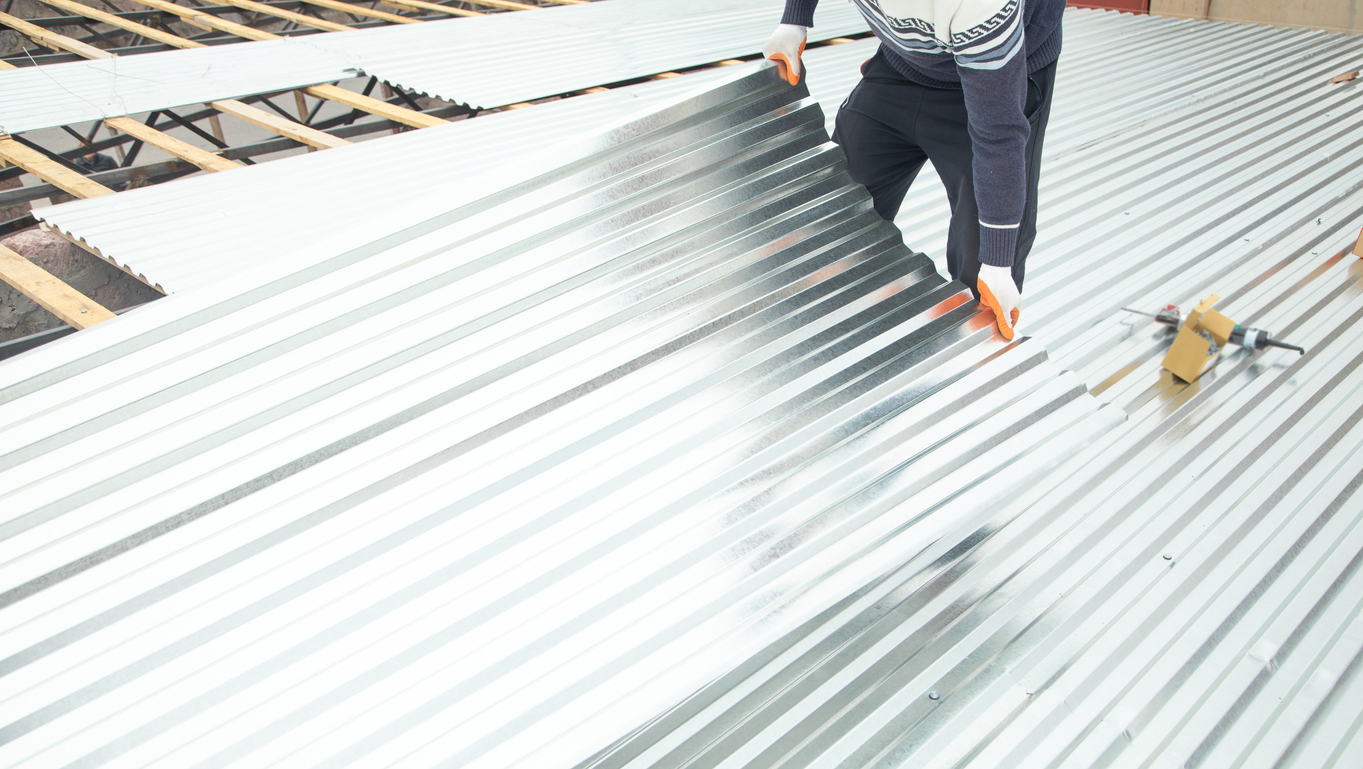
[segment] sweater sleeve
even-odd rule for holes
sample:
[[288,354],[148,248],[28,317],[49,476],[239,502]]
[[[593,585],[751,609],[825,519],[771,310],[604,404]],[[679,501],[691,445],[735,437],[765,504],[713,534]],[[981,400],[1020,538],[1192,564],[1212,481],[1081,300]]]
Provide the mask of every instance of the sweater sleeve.
[[1015,12],[1011,23],[999,24],[984,35],[978,25],[960,38],[971,42],[955,45],[955,58],[963,89],[973,153],[973,178],[980,225],[980,262],[1003,267],[1011,266],[1014,260],[1019,229],[1026,201],[1026,149],[1030,128],[1025,112],[1027,77],[1025,46],[1018,4],[1011,4]]
[[780,23],[809,27],[813,27],[813,15],[819,0],[786,0],[785,10]]

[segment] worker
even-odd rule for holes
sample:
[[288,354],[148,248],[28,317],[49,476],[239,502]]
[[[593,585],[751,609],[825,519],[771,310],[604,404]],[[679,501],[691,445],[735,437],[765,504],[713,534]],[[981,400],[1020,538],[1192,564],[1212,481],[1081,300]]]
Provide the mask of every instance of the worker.
[[[1043,140],[1050,109],[1056,62],[1061,49],[1061,22],[1066,0],[854,0],[881,43],[875,55],[862,66],[862,79],[838,111],[833,139],[845,150],[851,177],[868,188],[879,216],[892,222],[913,180],[927,160],[931,160],[947,190],[952,215],[947,244],[947,267],[952,278],[964,282],[981,302],[992,309],[1001,334],[1012,340],[1019,317],[1025,262],[1035,236],[1037,191]],[[787,0],[782,20],[763,51],[793,86],[803,73],[801,58],[818,0]]]

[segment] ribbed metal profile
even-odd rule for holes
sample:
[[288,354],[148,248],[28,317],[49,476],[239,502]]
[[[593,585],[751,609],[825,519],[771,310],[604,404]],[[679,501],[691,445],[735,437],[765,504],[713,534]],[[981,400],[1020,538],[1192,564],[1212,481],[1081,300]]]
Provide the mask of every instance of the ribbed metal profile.
[[[482,108],[492,108],[596,86],[758,53],[782,17],[785,0],[610,0],[603,2],[464,20],[331,34],[318,39],[317,44],[358,58],[365,73],[406,89]],[[853,3],[829,2],[820,5],[809,39],[823,40],[870,31]]]
[[[725,75],[720,69],[696,77],[674,78],[536,105],[533,109],[511,110],[393,136],[239,169],[230,174],[207,174],[109,196],[39,209],[34,213],[51,228],[94,247],[108,259],[170,292],[197,290],[241,274],[267,274],[281,263],[297,269],[327,258],[360,240],[378,238],[441,213],[477,178],[489,170],[557,142],[553,139],[598,130]],[[338,229],[335,214],[354,208],[363,199],[363,214]]]
[[[782,15],[783,0],[611,0],[602,2],[383,27],[276,41],[252,42],[100,60],[15,69],[0,73],[0,132],[14,133],[337,81],[363,73],[408,90],[482,108],[493,108],[758,53]],[[868,27],[850,4],[828,3],[810,37],[818,41],[867,31]]]
[[[1070,11],[1042,180],[1041,222],[1023,297],[1023,328],[1129,419],[956,539],[956,549],[864,587],[584,767],[1353,767],[1363,753],[1363,496],[1363,371],[1363,267],[1349,251],[1363,224],[1363,161],[1353,123],[1363,91],[1328,80],[1355,67],[1363,45],[1358,36]],[[1152,311],[1174,302],[1186,309],[1214,292],[1224,313],[1310,352],[1228,350],[1213,370],[1190,385],[1159,369],[1172,332],[1120,307]],[[910,244],[937,252],[945,238],[946,213],[940,190],[921,183],[898,220]],[[815,52],[823,57],[859,57],[849,46]]]
[[816,102],[781,82],[769,64],[735,68],[728,82],[597,134],[586,134],[475,183],[443,215],[262,283],[235,282],[175,296],[0,365],[0,716],[0,750],[9,766],[573,766],[676,704],[897,570],[937,562],[993,511],[1122,420],[1120,411],[1100,408],[1077,378],[1053,367],[1036,341],[1003,342],[960,284],[948,283],[873,212],[867,193],[849,181]]
[[11,134],[248,95],[281,91],[354,77],[358,71],[345,54],[323,50],[299,40],[284,39],[153,53],[142,55],[27,67],[0,71],[0,133]]

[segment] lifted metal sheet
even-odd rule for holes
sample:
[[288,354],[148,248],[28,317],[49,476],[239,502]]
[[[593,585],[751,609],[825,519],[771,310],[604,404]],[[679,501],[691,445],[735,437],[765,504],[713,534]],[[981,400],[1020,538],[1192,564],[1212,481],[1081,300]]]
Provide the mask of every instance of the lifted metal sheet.
[[736,68],[727,83],[601,133],[584,135],[480,181],[437,217],[264,283],[238,281],[168,299],[0,365],[0,617],[0,740],[13,767],[245,765],[570,766],[624,736],[887,573],[955,551],[962,534],[1123,418],[1101,407],[1032,340],[1005,344],[962,286],[939,277],[848,179],[817,104],[764,64]]

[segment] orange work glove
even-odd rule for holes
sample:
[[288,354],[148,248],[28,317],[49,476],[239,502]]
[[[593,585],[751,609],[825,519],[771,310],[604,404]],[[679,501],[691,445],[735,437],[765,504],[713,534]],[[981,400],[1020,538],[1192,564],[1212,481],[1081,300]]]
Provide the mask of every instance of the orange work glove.
[[763,55],[776,63],[782,77],[792,85],[798,85],[801,75],[801,57],[806,44],[807,28],[802,26],[786,24],[780,24],[763,49]]
[[977,284],[981,303],[992,310],[999,330],[1006,340],[1013,340],[1020,315],[1020,293],[1013,279],[1010,267],[999,267],[981,264]]

